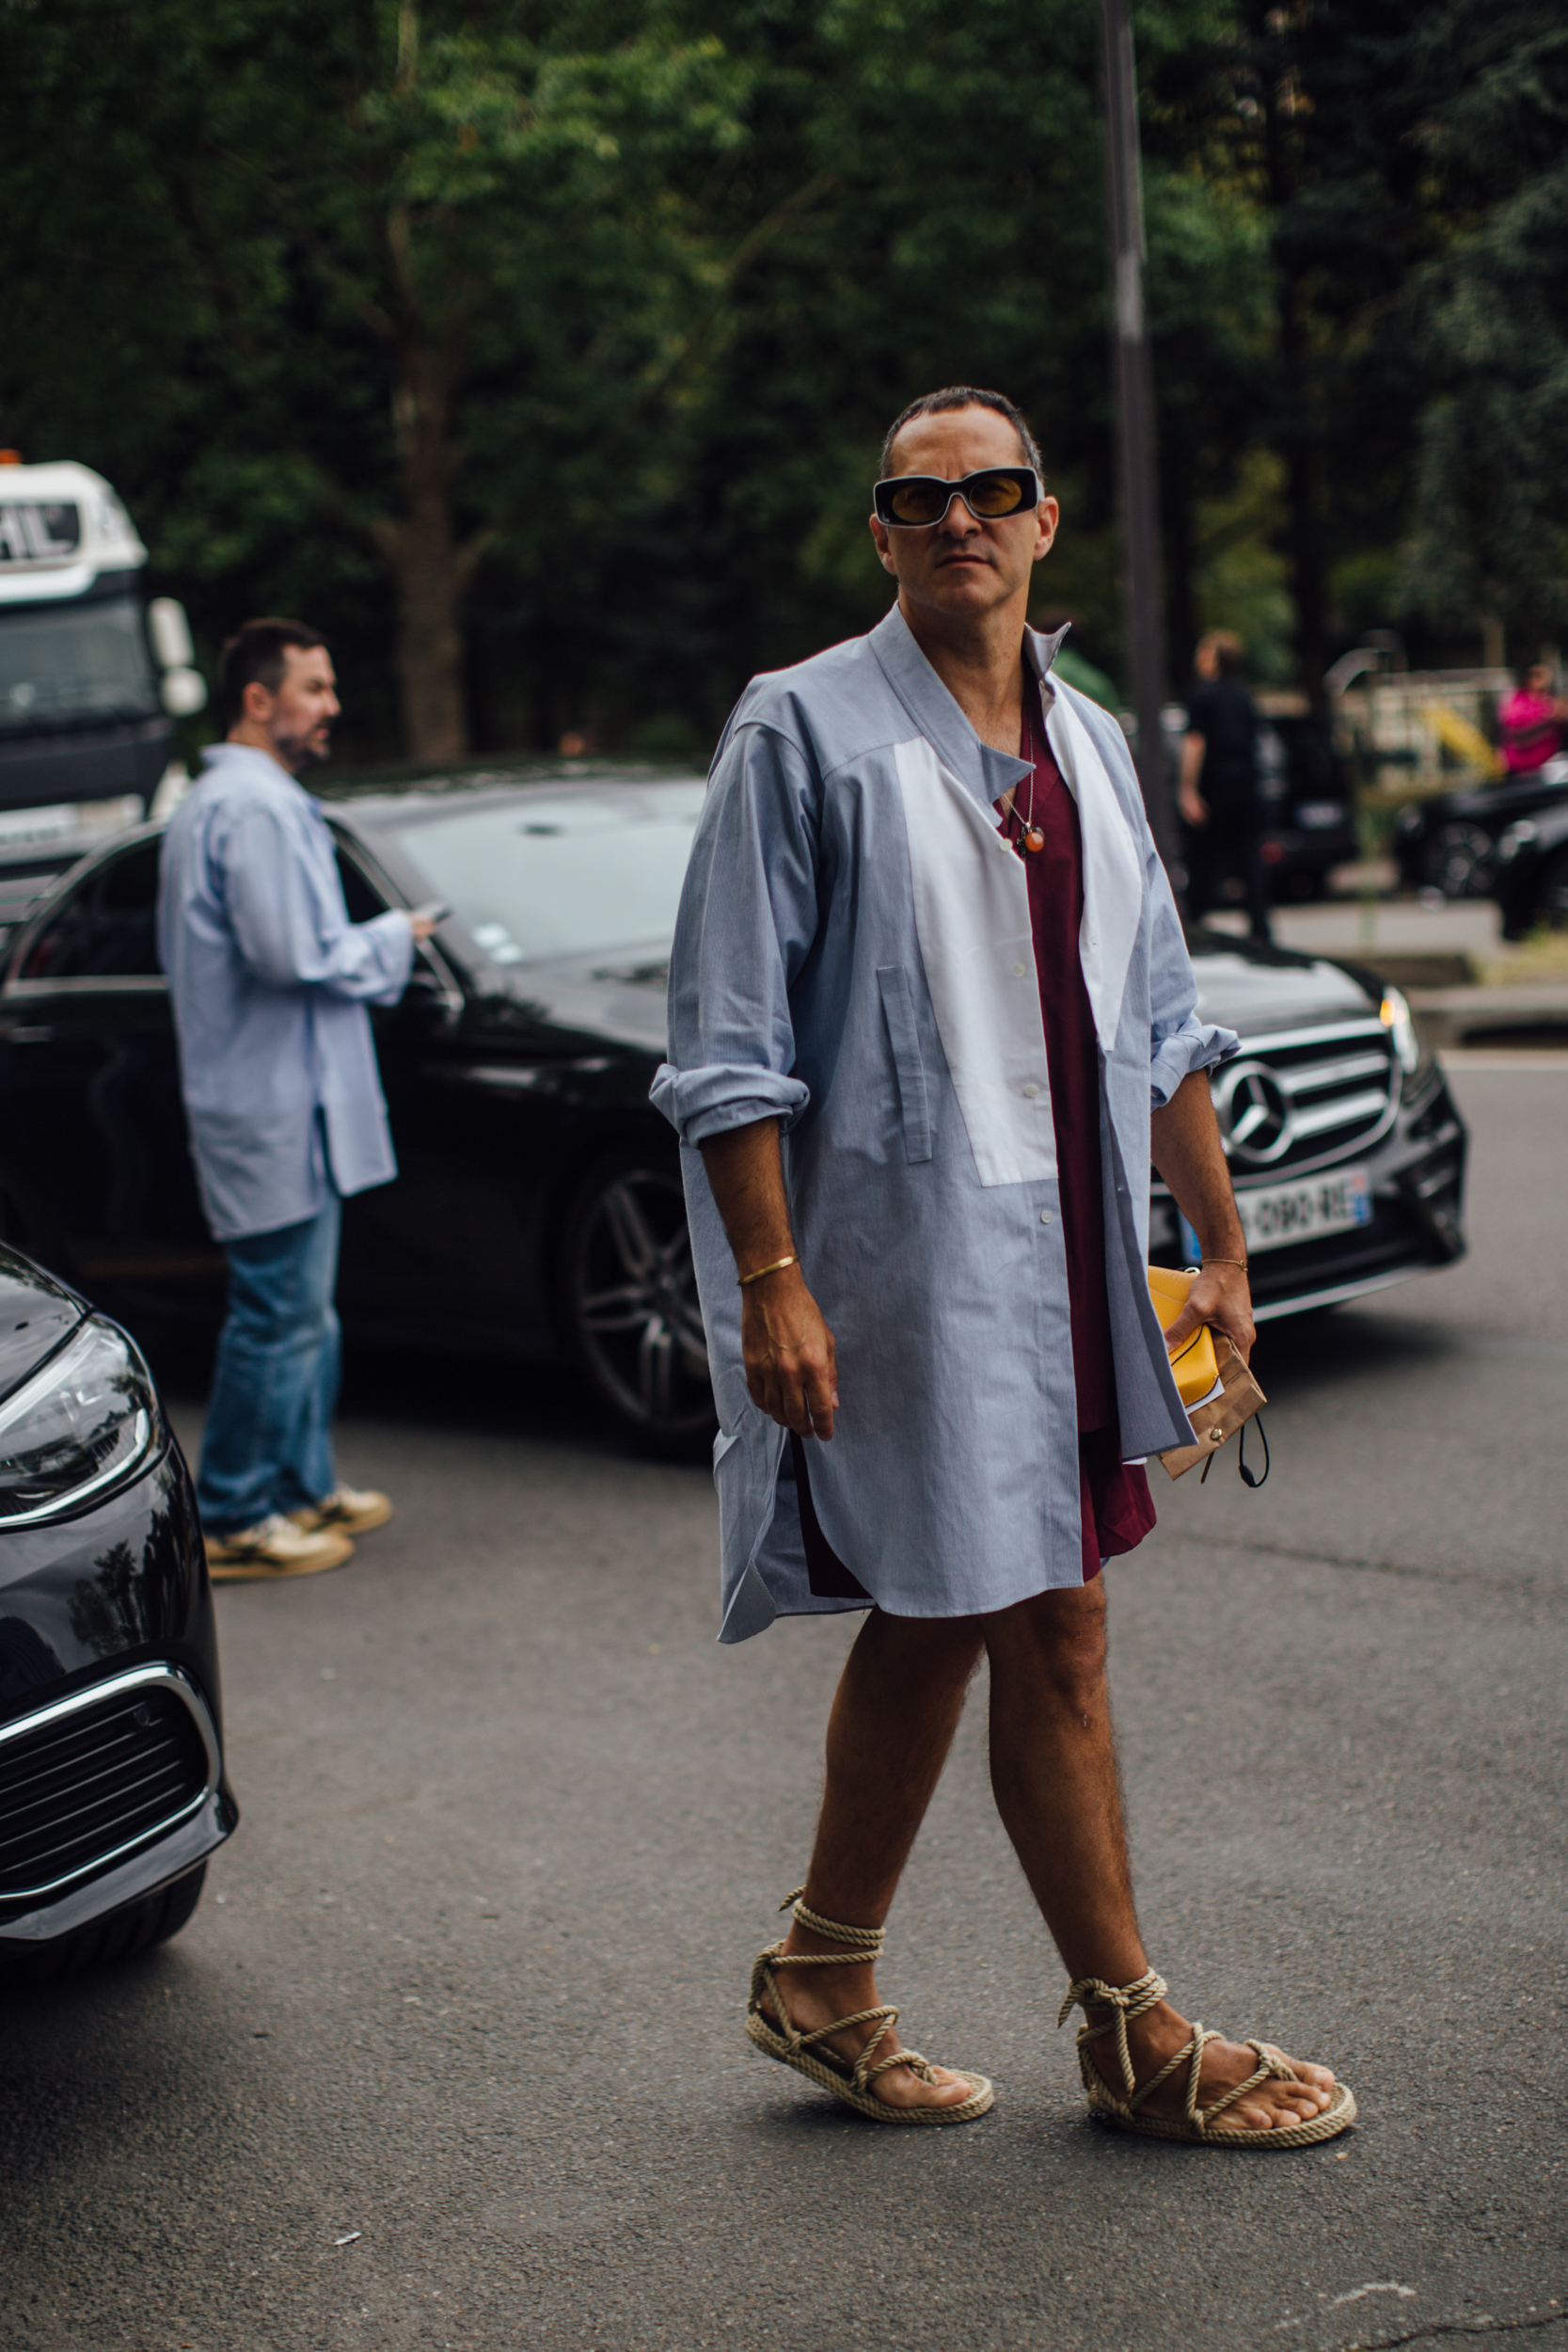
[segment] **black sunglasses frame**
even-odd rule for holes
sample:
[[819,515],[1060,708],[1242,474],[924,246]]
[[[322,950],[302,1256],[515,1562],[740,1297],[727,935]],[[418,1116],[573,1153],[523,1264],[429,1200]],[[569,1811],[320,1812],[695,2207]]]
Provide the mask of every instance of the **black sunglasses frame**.
[[[1030,466],[1002,466],[984,468],[953,482],[942,477],[916,475],[886,478],[874,485],[874,508],[879,518],[890,529],[932,529],[944,521],[954,497],[960,497],[977,522],[1011,520],[1037,508],[1043,495],[1038,473]],[[894,493],[913,484],[927,484],[947,494],[941,514],[926,523],[906,523],[891,510]],[[1022,493],[1019,505],[1005,515],[986,516],[976,514],[968,494],[975,485],[1000,477],[1018,484]]]

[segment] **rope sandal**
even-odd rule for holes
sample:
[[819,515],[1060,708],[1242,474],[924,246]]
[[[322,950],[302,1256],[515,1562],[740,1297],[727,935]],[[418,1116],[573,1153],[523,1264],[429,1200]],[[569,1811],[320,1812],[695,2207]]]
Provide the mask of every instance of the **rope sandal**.
[[[843,1946],[843,1954],[797,1954],[784,1952],[780,1942],[767,1947],[753,1963],[746,2021],[746,2034],[759,2051],[797,2070],[863,2115],[879,2122],[914,2125],[961,2123],[976,2119],[991,2107],[994,2094],[990,2080],[968,2070],[953,2070],[973,2087],[970,2098],[947,2106],[895,2106],[876,2095],[872,2087],[882,2074],[905,2066],[929,2085],[936,2081],[934,2070],[920,2053],[904,2050],[878,2058],[877,2051],[898,2019],[897,2006],[885,2004],[855,2011],[804,2034],[791,2026],[776,1972],[791,1967],[835,1966],[877,1960],[882,1953],[885,1931],[847,1926],[822,1917],[805,1906],[799,1888],[783,1904],[807,1931]],[[852,2064],[824,2046],[827,2039],[853,2026],[874,2023],[877,2028]],[[761,2009],[764,1996],[770,1998],[777,2023]]]
[[[1196,2103],[1203,2052],[1209,2043],[1227,2038],[1196,2023],[1185,2044],[1139,2090],[1128,2041],[1127,2025],[1162,2002],[1168,1986],[1153,1969],[1125,1987],[1116,1989],[1096,1979],[1080,1979],[1070,1986],[1058,2016],[1058,2026],[1065,2024],[1074,2006],[1110,2008],[1112,2021],[1097,2026],[1085,2022],[1076,2034],[1080,2066],[1091,2113],[1124,2129],[1169,2139],[1250,2149],[1295,2148],[1336,2137],[1356,2119],[1356,2103],[1347,2085],[1337,2083],[1328,2107],[1313,2118],[1262,2130],[1226,2125],[1221,2120],[1227,2111],[1267,2079],[1298,2080],[1281,2051],[1250,2037],[1245,2043],[1260,2062],[1246,2080],[1201,2108]],[[1178,2120],[1142,2112],[1144,2103],[1184,2065],[1187,2069],[1184,2116]],[[1112,2035],[1127,2095],[1119,2096],[1105,2081],[1089,2056],[1090,2043]]]

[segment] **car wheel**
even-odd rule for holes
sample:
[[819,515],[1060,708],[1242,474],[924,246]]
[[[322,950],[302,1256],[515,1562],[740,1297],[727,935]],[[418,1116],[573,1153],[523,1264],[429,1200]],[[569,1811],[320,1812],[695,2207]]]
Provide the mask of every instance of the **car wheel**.
[[625,1146],[589,1168],[566,1221],[562,1257],[564,1318],[574,1359],[620,1424],[644,1445],[663,1453],[692,1453],[711,1437],[716,1419],[680,1172],[652,1147]]
[[1568,930],[1568,852],[1560,852],[1545,867],[1541,879],[1539,898],[1539,918],[1554,930]]
[[207,1867],[204,1862],[166,1886],[5,1965],[3,1974],[11,1982],[36,1983],[81,1973],[134,1958],[180,1932],[194,1915],[203,1890]]
[[1494,842],[1482,828],[1460,820],[1439,826],[1427,845],[1423,866],[1423,880],[1450,899],[1485,897],[1490,889],[1494,862]]

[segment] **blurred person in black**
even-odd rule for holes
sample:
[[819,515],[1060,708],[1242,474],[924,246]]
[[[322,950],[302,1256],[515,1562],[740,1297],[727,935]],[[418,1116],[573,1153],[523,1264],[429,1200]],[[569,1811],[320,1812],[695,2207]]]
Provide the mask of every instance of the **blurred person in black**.
[[1270,941],[1268,881],[1261,855],[1261,811],[1259,793],[1256,710],[1239,677],[1244,654],[1241,640],[1230,632],[1215,630],[1203,637],[1195,655],[1195,683],[1188,696],[1188,731],[1182,750],[1178,803],[1185,826],[1188,878],[1186,903],[1189,917],[1199,921],[1220,900],[1225,881],[1234,875],[1242,881],[1254,941]]

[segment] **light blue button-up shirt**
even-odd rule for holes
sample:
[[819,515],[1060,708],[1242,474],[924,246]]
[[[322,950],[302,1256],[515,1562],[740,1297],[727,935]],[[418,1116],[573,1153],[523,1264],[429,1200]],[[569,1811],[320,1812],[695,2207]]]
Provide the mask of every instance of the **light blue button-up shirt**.
[[330,1186],[345,1197],[390,1180],[397,1173],[366,1004],[396,1002],[412,970],[413,934],[407,914],[394,910],[358,926],[348,919],[330,832],[318,803],[267,753],[224,742],[205,753],[205,772],[174,814],[163,845],[158,912],[159,956],[169,981],[192,1150],[205,1210],[215,1239],[226,1242],[303,1222],[325,1207]]
[[[721,1428],[714,1453],[723,1534],[723,1640],[745,1639],[777,1615],[854,1606],[811,1594],[784,1432],[752,1403],[745,1381],[736,1272],[698,1148],[706,1137],[767,1116],[781,1120],[793,1224],[804,1273],[835,1335],[841,1404],[832,1442],[808,1446],[813,1498],[827,1541],[880,1606],[912,1617],[982,1613],[1082,1579],[1077,1413],[1053,1113],[1025,872],[998,829],[998,800],[1030,770],[981,742],[895,609],[874,632],[750,686],[725,730],[690,859],[671,965],[669,1053],[653,1095],[679,1133],[694,1253]],[[1123,1454],[1132,1458],[1192,1441],[1146,1282],[1151,1113],[1186,1077],[1237,1051],[1236,1037],[1197,1018],[1193,970],[1117,723],[1048,674],[1057,640],[1026,639],[1052,752],[1080,811],[1085,883],[1080,957],[1101,1053],[1106,1279]]]

